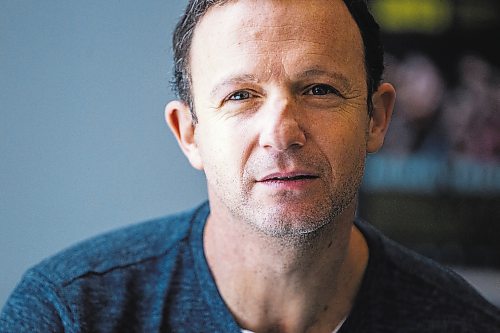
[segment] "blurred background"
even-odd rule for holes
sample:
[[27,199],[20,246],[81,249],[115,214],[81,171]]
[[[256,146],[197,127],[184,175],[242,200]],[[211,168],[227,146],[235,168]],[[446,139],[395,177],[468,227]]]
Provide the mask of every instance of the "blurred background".
[[500,2],[493,0],[372,0],[372,10],[382,28],[386,53],[386,80],[394,84],[397,92],[395,112],[384,147],[379,154],[369,156],[360,202],[360,215],[365,216],[387,234],[404,244],[455,269],[481,288],[489,299],[500,306],[500,45],[497,41],[500,31]]
[[[113,0],[63,1],[0,1],[0,252],[0,308],[28,266],[74,243],[106,231],[191,207],[207,198],[203,176],[189,166],[163,121],[163,107],[173,96],[170,89],[172,61],[170,45],[171,33],[186,1],[149,0],[145,2]],[[374,0],[370,3],[383,30],[387,54],[387,80],[394,83],[398,92],[396,111],[386,145],[380,153],[370,156],[360,199],[360,213],[395,239],[455,269],[470,281],[491,301],[500,306],[500,50],[496,38],[500,32],[498,18],[500,13],[497,1],[405,0]]]

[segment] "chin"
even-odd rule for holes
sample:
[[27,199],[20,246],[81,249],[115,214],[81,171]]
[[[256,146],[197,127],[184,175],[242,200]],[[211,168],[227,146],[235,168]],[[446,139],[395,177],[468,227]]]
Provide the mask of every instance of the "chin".
[[330,205],[321,209],[318,207],[301,207],[300,205],[292,207],[282,207],[276,206],[266,209],[263,207],[253,211],[251,215],[244,218],[253,228],[268,236],[279,238],[302,238],[308,235],[314,234],[328,225],[335,223],[336,218],[339,214],[339,209],[336,209]]
[[337,223],[352,223],[355,213],[357,192],[355,191],[356,187],[352,186],[349,191],[345,191],[329,197],[321,196],[310,196],[307,199],[297,200],[274,202],[275,200],[266,204],[254,204],[243,210],[248,213],[245,219],[259,230],[267,235],[278,237],[303,237],[306,235],[312,235],[317,233],[326,227],[329,229],[337,229]]

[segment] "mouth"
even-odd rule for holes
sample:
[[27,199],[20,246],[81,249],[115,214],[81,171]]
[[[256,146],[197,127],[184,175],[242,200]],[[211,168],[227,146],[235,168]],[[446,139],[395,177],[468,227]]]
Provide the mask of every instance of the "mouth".
[[259,180],[258,182],[281,182],[296,181],[311,180],[319,178],[317,175],[308,173],[275,173],[266,176]]

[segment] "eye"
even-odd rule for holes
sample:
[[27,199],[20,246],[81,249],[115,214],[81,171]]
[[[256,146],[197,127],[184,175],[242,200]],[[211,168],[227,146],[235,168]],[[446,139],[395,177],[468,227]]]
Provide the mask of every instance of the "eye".
[[238,101],[243,100],[249,99],[251,96],[250,92],[246,91],[237,91],[229,96],[227,99],[228,100]]
[[340,95],[338,91],[334,88],[328,85],[324,84],[318,84],[311,87],[307,90],[306,89],[305,95],[317,95],[319,96],[331,94]]

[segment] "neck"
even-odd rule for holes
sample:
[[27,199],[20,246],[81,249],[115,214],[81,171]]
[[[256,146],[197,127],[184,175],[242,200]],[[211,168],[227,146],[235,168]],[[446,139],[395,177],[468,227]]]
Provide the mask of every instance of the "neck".
[[343,318],[348,315],[362,279],[368,256],[368,250],[362,234],[352,225],[355,208],[354,204],[333,221],[314,233],[295,239],[278,239],[258,232],[243,222],[231,220],[212,212],[208,219],[204,235],[204,243],[207,260],[221,295],[241,327],[256,332],[331,332]]

